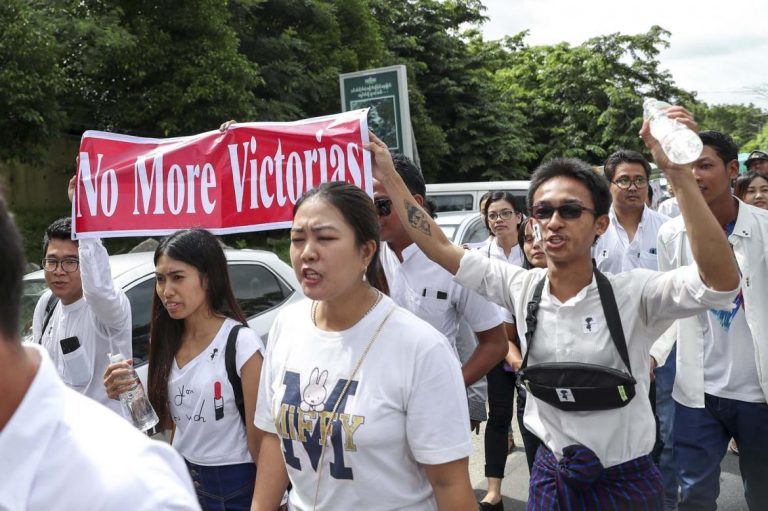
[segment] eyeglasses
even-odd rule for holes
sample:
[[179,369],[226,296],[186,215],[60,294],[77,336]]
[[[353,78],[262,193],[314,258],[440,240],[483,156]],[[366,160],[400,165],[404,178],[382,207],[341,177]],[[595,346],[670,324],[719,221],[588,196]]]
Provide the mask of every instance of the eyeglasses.
[[518,213],[510,209],[506,209],[499,212],[494,212],[488,213],[487,217],[489,221],[494,222],[498,219],[508,220]]
[[636,188],[640,189],[645,187],[649,184],[647,178],[642,176],[638,176],[632,179],[625,176],[611,182],[616,185],[622,189],[628,189],[634,184]]
[[79,259],[69,258],[61,259],[61,260],[54,258],[45,258],[42,262],[43,269],[48,272],[54,272],[61,265],[62,270],[67,273],[71,273],[77,271],[79,267]]
[[534,205],[531,209],[531,214],[533,218],[540,220],[550,219],[556,211],[561,218],[566,219],[576,219],[581,217],[583,212],[586,211],[595,214],[595,210],[573,203],[567,203],[556,207],[546,204],[542,204]]
[[392,210],[392,203],[391,199],[380,198],[373,201],[379,216],[385,217],[390,215]]

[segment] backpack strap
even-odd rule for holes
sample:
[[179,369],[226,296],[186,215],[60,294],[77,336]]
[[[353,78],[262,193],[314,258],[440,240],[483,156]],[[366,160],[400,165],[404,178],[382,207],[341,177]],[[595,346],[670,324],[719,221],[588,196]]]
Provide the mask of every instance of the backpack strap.
[[239,330],[245,326],[240,324],[232,327],[228,337],[225,352],[225,365],[228,378],[233,390],[236,405],[242,421],[245,426],[246,424],[244,405],[244,401],[241,378],[237,373],[236,362],[236,343]]
[[627,347],[620,316],[615,298],[610,281],[594,266],[594,272],[601,303],[608,328],[614,344],[631,376],[632,371]]
[[51,319],[56,306],[60,300],[52,293],[47,303],[45,310],[45,314],[40,337],[38,340],[38,344],[42,344],[42,339],[45,333],[45,331]]
[[[620,316],[610,281],[598,270],[593,261],[593,269],[600,299],[606,321],[611,338],[630,375],[632,371]],[[525,336],[527,344],[524,358],[521,366],[521,370],[527,367],[528,356],[531,351],[533,337],[537,324],[537,314],[546,277],[543,277],[536,285],[533,296],[527,305],[526,325],[527,329]]]

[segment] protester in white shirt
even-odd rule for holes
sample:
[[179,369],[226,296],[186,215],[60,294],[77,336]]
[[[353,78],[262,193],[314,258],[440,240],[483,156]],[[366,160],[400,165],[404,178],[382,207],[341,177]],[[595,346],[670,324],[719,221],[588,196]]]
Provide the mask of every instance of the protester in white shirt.
[[[109,355],[120,353],[127,361],[132,358],[132,327],[130,303],[121,288],[116,288],[112,279],[108,253],[98,239],[72,240],[71,218],[62,218],[51,224],[45,233],[43,267],[49,290],[38,300],[33,317],[33,341],[46,348],[59,375],[68,386],[108,407],[123,416],[120,402],[108,399],[103,385],[102,376],[109,363]],[[74,191],[75,177],[69,183],[69,196],[71,201]],[[65,355],[61,340],[70,339],[70,343],[64,343],[67,350],[77,347]]]
[[199,510],[190,479],[181,457],[165,444],[148,439],[124,420],[93,401],[64,386],[44,348],[31,344],[21,344],[18,329],[24,262],[21,240],[0,197],[0,291],[0,385],[3,395],[0,405],[0,491],[0,510],[52,511],[121,509],[150,510]]
[[[621,316],[638,390],[636,396],[626,406],[595,412],[565,412],[529,394],[524,422],[547,446],[539,450],[531,478],[528,510],[548,509],[592,501],[603,509],[662,508],[661,476],[648,455],[654,443],[654,423],[648,398],[650,344],[676,319],[712,307],[721,307],[735,296],[740,277],[726,240],[714,217],[708,212],[688,166],[670,164],[645,122],[641,134],[670,181],[675,183],[699,267],[663,273],[640,269],[610,278]],[[535,362],[578,361],[615,368],[624,367],[612,343],[594,281],[590,246],[607,229],[610,198],[606,182],[584,163],[574,159],[558,159],[542,165],[532,176],[528,199],[541,234],[548,259],[548,269],[528,271],[484,257],[473,251],[466,251],[450,243],[410,195],[394,169],[387,146],[374,136],[366,147],[375,154],[374,177],[384,185],[397,212],[415,242],[431,258],[456,275],[457,280],[524,317],[535,286],[546,277],[530,359]],[[671,107],[666,114],[696,128],[689,112],[680,107]],[[518,320],[518,332],[522,340],[527,326]]]
[[651,171],[650,164],[640,153],[630,150],[620,150],[610,155],[604,164],[604,175],[609,182],[612,199],[612,205],[609,211],[610,224],[607,230],[598,240],[593,250],[598,269],[603,272],[616,274],[638,268],[658,270],[656,251],[657,237],[658,230],[669,218],[649,208],[646,203],[649,188],[648,184]]
[[255,422],[264,431],[253,505],[254,511],[276,511],[290,479],[289,509],[327,511],[361,509],[425,511],[464,511],[477,507],[468,477],[468,457],[472,450],[461,370],[449,343],[434,328],[403,309],[369,284],[377,276],[379,227],[375,205],[362,190],[344,182],[330,182],[309,191],[296,203],[291,231],[291,262],[307,299],[281,311],[272,328],[262,376]]
[[[715,510],[719,489],[720,464],[730,437],[739,442],[739,461],[748,507],[753,511],[768,509],[768,379],[768,257],[768,212],[745,204],[731,195],[730,182],[738,174],[738,148],[728,136],[718,132],[701,132],[700,137],[705,146],[702,154],[692,167],[707,205],[728,237],[742,276],[742,291],[728,307],[714,307],[698,316],[678,321],[677,372],[673,393],[676,402],[674,434],[674,449],[681,485],[680,510]],[[693,263],[691,227],[679,217],[664,226],[659,233],[659,260],[661,269],[676,268]],[[651,353],[660,363],[667,357],[674,338],[665,337],[655,344]]]
[[[657,236],[659,228],[669,219],[648,207],[648,196],[652,189],[649,185],[651,170],[650,164],[638,151],[620,150],[609,155],[604,165],[604,175],[609,182],[612,204],[609,213],[610,224],[607,230],[598,240],[592,252],[600,271],[616,274],[639,268],[658,270],[657,255]],[[674,363],[671,359],[664,366],[654,370],[655,378],[651,385],[651,399],[658,426],[658,437],[652,456],[659,466],[664,481],[666,502],[672,510],[677,499],[676,473],[672,458],[672,425],[674,421],[674,405],[670,394],[674,380]]]
[[[487,374],[488,386],[488,411],[489,419],[485,429],[484,445],[485,463],[485,475],[488,481],[486,494],[480,501],[481,511],[498,511],[503,509],[501,486],[505,471],[507,455],[514,446],[512,423],[514,412],[514,394],[516,387],[516,372],[522,361],[515,325],[515,319],[510,311],[504,309],[504,325],[508,340],[508,352],[504,360],[492,368]],[[519,233],[523,215],[516,208],[514,195],[505,191],[493,191],[487,201],[483,219],[491,235],[487,243],[476,249],[485,256],[521,267],[524,258],[522,246],[519,242]]]
[[[253,424],[264,346],[256,333],[244,325],[235,335],[235,375],[228,372],[226,365],[227,341],[233,328],[247,324],[232,291],[225,255],[216,237],[201,228],[179,231],[162,240],[154,253],[156,289],[152,310],[148,397],[165,428],[175,427],[172,444],[185,458],[203,509],[247,510],[251,506],[258,455],[258,433]],[[125,389],[126,363],[111,365],[105,378],[110,397],[117,398]],[[243,398],[243,416],[236,405],[236,384]]]

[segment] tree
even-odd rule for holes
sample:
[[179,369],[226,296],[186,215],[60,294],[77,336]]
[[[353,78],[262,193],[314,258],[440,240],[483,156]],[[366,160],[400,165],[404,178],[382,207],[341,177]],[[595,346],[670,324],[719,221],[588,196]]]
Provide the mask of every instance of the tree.
[[58,34],[65,48],[63,67],[68,79],[70,100],[68,106],[75,114],[69,126],[72,131],[79,132],[86,128],[97,128],[153,136],[168,136],[194,133],[216,128],[222,121],[233,117],[248,118],[253,111],[254,100],[252,89],[259,79],[256,67],[238,52],[238,40],[230,24],[230,14],[225,4],[203,0],[189,1],[182,5],[170,2],[160,3],[142,0],[121,0],[107,3],[96,1],[58,0]]
[[63,114],[58,98],[64,86],[57,45],[51,22],[43,5],[25,0],[8,0],[0,4],[0,113],[0,159],[18,159],[30,161],[39,157],[42,149],[46,147],[50,137],[61,127]]
[[729,134],[740,147],[744,145],[759,134],[761,130],[768,120],[768,112],[761,109],[751,104],[747,105],[717,105],[711,106],[704,104],[699,104],[693,110],[697,121],[702,129],[714,130]]
[[637,135],[642,123],[642,103],[645,96],[664,98],[674,103],[691,104],[696,101],[694,95],[675,86],[670,74],[660,69],[657,57],[660,49],[667,46],[668,32],[659,27],[652,27],[647,33],[638,35],[614,34],[593,38],[578,46],[563,43],[551,46],[528,46],[524,44],[525,33],[505,40],[509,53],[508,61],[496,76],[505,84],[507,102],[516,105],[527,119],[526,128],[532,138],[526,161],[530,168],[556,156],[574,156],[594,164],[601,164],[610,153],[621,148],[643,150]]

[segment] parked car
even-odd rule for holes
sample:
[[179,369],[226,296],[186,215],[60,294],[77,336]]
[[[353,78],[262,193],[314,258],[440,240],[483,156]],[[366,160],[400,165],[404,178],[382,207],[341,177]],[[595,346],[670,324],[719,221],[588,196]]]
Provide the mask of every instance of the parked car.
[[[233,291],[248,321],[249,326],[257,332],[266,343],[269,330],[280,309],[288,304],[300,299],[303,295],[291,267],[282,261],[273,253],[260,250],[225,250]],[[129,254],[110,256],[111,273],[116,285],[124,290],[131,304],[133,329],[133,361],[139,375],[146,386],[151,306],[155,290],[153,252],[139,252]],[[47,287],[42,269],[25,275],[22,308],[22,335],[26,341],[32,341],[32,317],[36,303]]]
[[427,198],[433,201],[436,207],[435,213],[459,211],[479,211],[479,200],[486,192],[502,190],[511,192],[517,201],[515,205],[520,211],[524,210],[526,196],[529,186],[529,181],[488,181],[484,182],[444,183],[436,183],[426,184],[426,190]]
[[470,247],[482,243],[489,237],[489,233],[478,211],[463,211],[459,212],[451,212],[439,213],[436,218],[436,221],[447,237],[454,243],[460,245],[469,244]]

